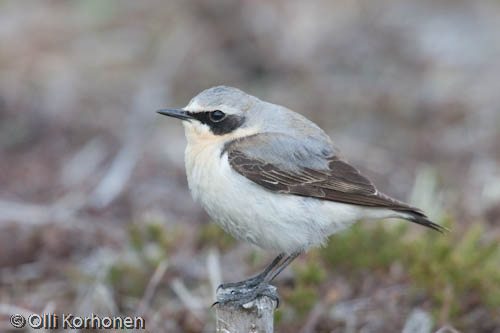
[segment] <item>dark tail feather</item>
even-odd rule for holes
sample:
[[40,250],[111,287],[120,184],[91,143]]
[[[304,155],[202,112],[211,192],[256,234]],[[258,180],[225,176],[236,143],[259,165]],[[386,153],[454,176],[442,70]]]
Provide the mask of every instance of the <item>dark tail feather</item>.
[[407,213],[411,216],[406,217],[407,220],[424,226],[432,229],[437,231],[441,233],[449,232],[450,230],[449,229],[445,227],[435,223],[429,220],[427,216],[419,211],[408,211],[410,210],[404,212]]
[[392,198],[382,193],[378,192],[377,197],[378,199],[382,200],[382,205],[399,213],[403,214],[405,215],[400,217],[409,221],[432,229],[442,233],[451,231],[447,228],[431,221],[428,218],[420,209],[411,206],[407,204]]

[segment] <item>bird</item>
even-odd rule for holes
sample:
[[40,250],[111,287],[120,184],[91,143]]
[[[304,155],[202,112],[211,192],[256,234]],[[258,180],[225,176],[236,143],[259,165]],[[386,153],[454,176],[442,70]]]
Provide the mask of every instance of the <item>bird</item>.
[[194,200],[199,202],[211,218],[236,239],[251,243],[263,249],[277,253],[276,258],[260,273],[246,280],[221,284],[219,288],[233,290],[217,297],[217,304],[235,303],[241,307],[261,296],[268,296],[279,305],[279,296],[275,287],[269,284],[296,258],[310,249],[324,245],[331,235],[351,226],[359,220],[370,221],[391,218],[400,218],[442,232],[447,231],[445,227],[431,221],[422,210],[380,192],[373,183],[349,163],[327,134],[317,125],[303,116],[283,106],[267,102],[233,87],[225,86],[215,86],[198,93],[184,108],[157,110],[159,114],[180,119],[184,127],[187,144],[185,151],[185,164],[188,186]]

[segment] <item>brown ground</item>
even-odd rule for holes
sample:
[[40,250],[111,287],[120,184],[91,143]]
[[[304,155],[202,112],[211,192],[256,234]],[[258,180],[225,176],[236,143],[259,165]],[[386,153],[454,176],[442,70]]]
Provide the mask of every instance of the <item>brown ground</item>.
[[[208,87],[220,84],[233,85],[265,99],[294,109],[321,125],[350,159],[386,193],[421,206],[433,216],[453,214],[458,232],[474,222],[485,222],[488,239],[499,239],[500,187],[500,2],[496,1],[290,1],[132,1],[11,1],[0,2],[0,331],[10,330],[9,315],[17,311],[145,315],[150,332],[213,331],[213,286],[219,282],[242,278],[262,267],[272,256],[232,242],[207,225],[209,218],[189,196],[183,166],[184,137],[181,125],[153,113],[159,107],[183,107],[194,94]],[[427,296],[408,291],[411,283],[394,268],[389,272],[351,276],[348,271],[330,270],[320,287],[325,298],[298,320],[284,302],[277,329],[282,331],[400,332],[413,310],[433,311]],[[465,327],[474,332],[500,332],[482,313],[482,304],[476,305]],[[291,270],[277,282],[285,294],[294,287]],[[434,324],[435,330],[448,323],[446,318]],[[434,200],[428,200],[427,192],[432,191]],[[151,278],[156,270],[158,282]]]

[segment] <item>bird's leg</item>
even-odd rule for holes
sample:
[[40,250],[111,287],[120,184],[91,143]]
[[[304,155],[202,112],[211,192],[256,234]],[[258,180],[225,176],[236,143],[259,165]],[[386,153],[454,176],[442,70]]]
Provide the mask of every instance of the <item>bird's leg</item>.
[[[253,284],[248,287],[244,287],[233,290],[231,294],[221,295],[215,304],[225,304],[229,302],[234,302],[241,306],[250,302],[261,296],[265,296],[269,297],[277,302],[277,306],[279,306],[280,300],[276,287],[269,285],[269,283],[297,257],[303,252],[297,251],[287,257],[275,268],[274,268],[277,264],[282,259],[283,255],[278,256],[280,260],[274,260],[272,264],[275,264],[267,267],[265,271],[257,276],[256,276]],[[260,275],[266,273],[263,277]]]
[[266,283],[268,283],[272,281],[278,275],[295,259],[302,253],[301,251],[297,251],[288,256],[273,272],[271,275],[266,278]]
[[237,282],[224,283],[218,286],[217,290],[221,288],[223,289],[232,288],[249,288],[253,287],[257,285],[265,279],[270,272],[281,260],[284,256],[284,253],[280,253],[263,271],[255,276],[245,280]]

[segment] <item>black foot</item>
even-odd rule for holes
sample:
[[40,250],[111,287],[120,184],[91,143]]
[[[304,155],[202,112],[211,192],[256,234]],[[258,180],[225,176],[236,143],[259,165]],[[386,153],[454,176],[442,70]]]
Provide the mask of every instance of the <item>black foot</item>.
[[278,308],[280,303],[280,299],[276,287],[273,286],[266,283],[262,283],[249,288],[240,288],[232,290],[231,293],[223,294],[218,295],[217,302],[213,305],[219,304],[224,305],[228,303],[233,302],[240,306],[242,306],[252,301],[261,296],[266,296],[277,302],[276,303]]
[[222,288],[223,289],[235,288],[242,289],[250,289],[255,287],[261,283],[262,283],[265,277],[262,273],[253,277],[243,281],[235,282],[224,283],[218,286],[217,291]]

